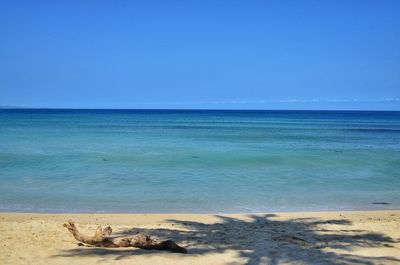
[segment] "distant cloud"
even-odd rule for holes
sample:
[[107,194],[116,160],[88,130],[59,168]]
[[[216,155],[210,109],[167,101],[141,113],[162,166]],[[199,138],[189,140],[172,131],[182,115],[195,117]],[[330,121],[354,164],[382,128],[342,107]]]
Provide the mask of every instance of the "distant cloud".
[[400,102],[400,98],[392,98],[376,99],[372,99],[368,100],[364,99],[348,99],[344,98],[340,99],[332,98],[334,99],[319,99],[313,98],[315,99],[287,99],[275,101],[267,101],[270,103],[278,103],[276,102],[283,103],[304,103],[323,102],[330,102],[334,103],[341,102]]
[[[394,98],[372,99],[348,99],[344,98],[322,99],[315,98],[309,99],[298,99],[294,98],[292,99],[284,99],[272,100],[268,99],[254,100],[227,100],[205,101],[195,101],[169,102],[166,104],[177,105],[245,105],[249,104],[260,105],[264,104],[297,103],[356,103],[354,102],[361,103],[400,103],[400,98]],[[167,102],[143,102],[140,104],[147,105],[165,105]]]

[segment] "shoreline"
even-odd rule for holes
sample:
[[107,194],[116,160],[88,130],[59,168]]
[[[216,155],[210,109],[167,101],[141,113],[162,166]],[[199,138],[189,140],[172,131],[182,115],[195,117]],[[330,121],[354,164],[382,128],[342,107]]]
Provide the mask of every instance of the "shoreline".
[[[400,210],[376,210],[372,211],[344,211],[260,213],[252,214],[213,214],[191,213],[164,214],[98,213],[40,213],[0,212],[0,240],[3,244],[4,254],[0,255],[0,264],[53,264],[57,265],[73,263],[78,264],[92,264],[96,263],[115,264],[268,264],[312,264],[316,263],[341,264],[353,264],[357,262],[369,264],[394,264],[400,262]],[[142,232],[159,239],[171,239],[188,249],[188,254],[180,254],[157,251],[149,251],[132,248],[122,249],[112,249],[78,246],[76,241],[61,224],[72,218],[84,234],[93,234],[98,225],[112,227],[114,235],[136,234]]]
[[89,211],[85,212],[56,212],[48,211],[50,212],[34,211],[20,211],[0,210],[0,215],[5,214],[20,214],[43,215],[175,215],[238,215],[247,215],[274,214],[313,214],[336,213],[342,212],[349,213],[358,213],[381,212],[400,212],[400,208],[395,208],[393,209],[381,209],[349,210],[321,210],[299,211],[275,211],[253,212],[189,212],[106,212],[108,211],[102,212]]
[[258,214],[272,213],[275,214],[281,214],[310,213],[323,213],[346,212],[372,212],[395,211],[400,211],[400,208],[393,207],[395,208],[373,209],[349,209],[351,210],[343,209],[321,210],[299,210],[277,211],[273,210],[269,211],[242,212],[126,212],[120,211],[122,212],[114,211],[116,212],[101,211],[81,211],[51,211],[11,210],[0,210],[0,214],[40,214],[47,215],[45,214],[66,215],[93,215],[91,214],[100,215],[139,215],[235,215]]

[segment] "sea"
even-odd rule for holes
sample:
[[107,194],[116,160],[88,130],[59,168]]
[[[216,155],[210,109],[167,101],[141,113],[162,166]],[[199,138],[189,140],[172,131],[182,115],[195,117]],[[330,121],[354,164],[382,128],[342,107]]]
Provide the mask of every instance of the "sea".
[[1,109],[0,114],[0,211],[48,212],[165,213],[245,213],[268,212],[400,209],[400,112],[368,111],[270,111],[248,110],[116,110],[44,109]]

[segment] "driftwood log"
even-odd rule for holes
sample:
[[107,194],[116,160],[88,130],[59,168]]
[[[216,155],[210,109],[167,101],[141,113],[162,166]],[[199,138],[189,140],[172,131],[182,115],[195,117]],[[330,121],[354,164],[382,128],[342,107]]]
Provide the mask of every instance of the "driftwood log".
[[62,226],[66,227],[71,233],[75,239],[85,244],[100,247],[112,248],[127,247],[134,247],[149,250],[162,250],[179,253],[185,253],[188,251],[186,249],[178,245],[174,242],[170,240],[160,241],[156,240],[145,234],[141,234],[130,236],[121,236],[111,237],[112,230],[110,226],[106,226],[103,230],[101,226],[98,226],[94,236],[90,236],[84,235],[78,231],[73,221],[70,221]]

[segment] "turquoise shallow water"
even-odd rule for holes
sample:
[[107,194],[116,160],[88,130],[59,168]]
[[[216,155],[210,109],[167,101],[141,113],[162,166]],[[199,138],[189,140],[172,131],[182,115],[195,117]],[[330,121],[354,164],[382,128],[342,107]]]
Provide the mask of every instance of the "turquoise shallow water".
[[[400,112],[335,112],[313,111],[195,111],[151,110],[23,110],[0,110],[0,210],[62,212],[255,212],[278,211],[323,210],[400,209]],[[377,202],[384,202],[389,204],[373,204]]]

